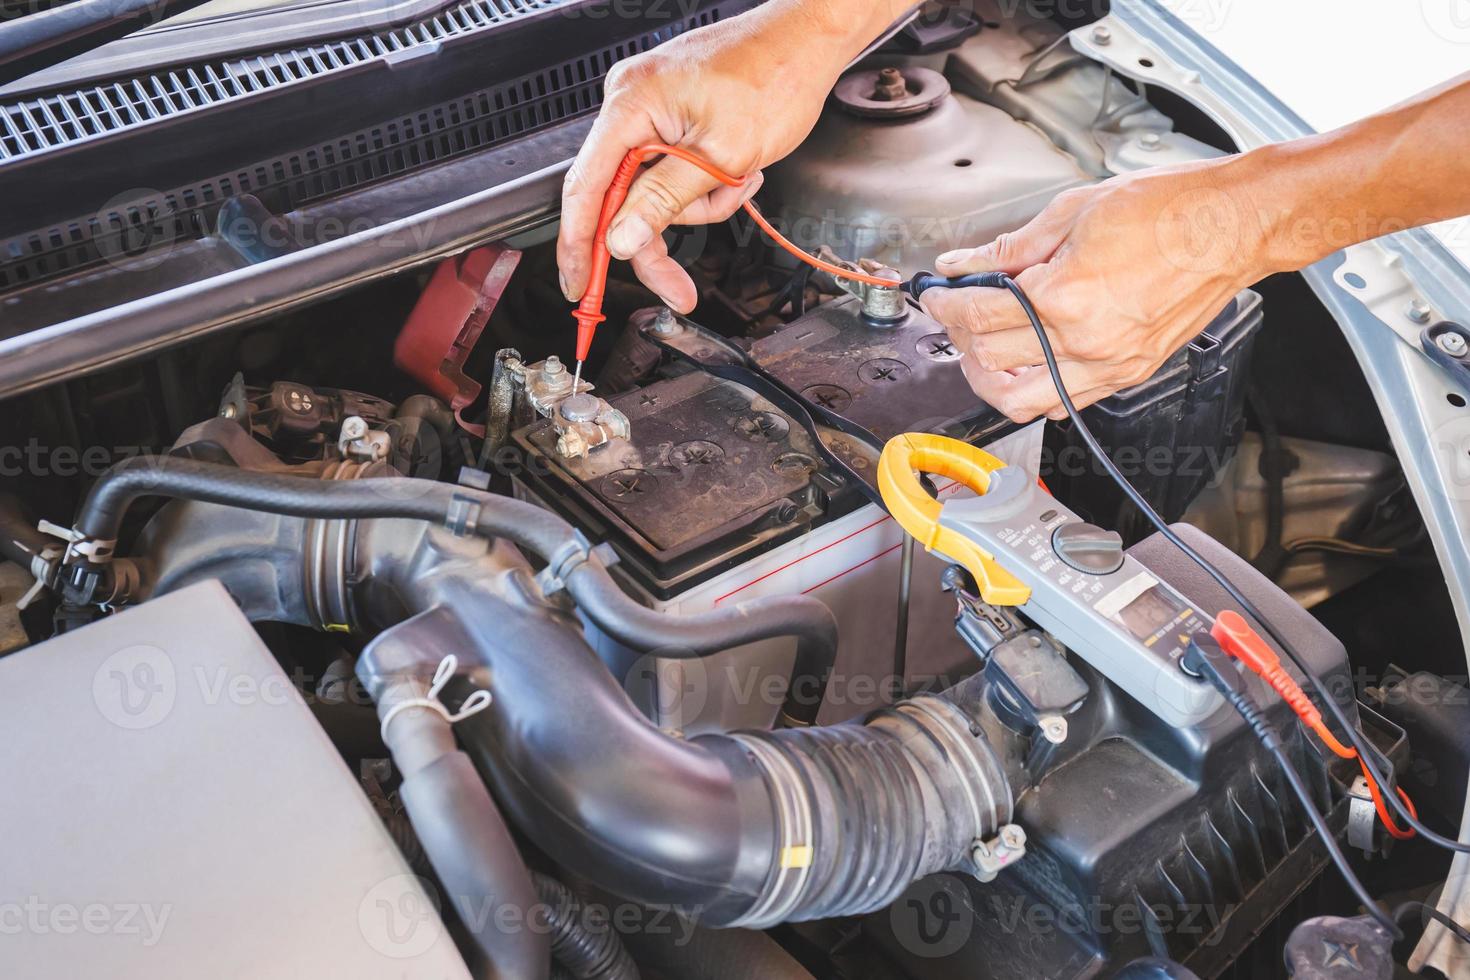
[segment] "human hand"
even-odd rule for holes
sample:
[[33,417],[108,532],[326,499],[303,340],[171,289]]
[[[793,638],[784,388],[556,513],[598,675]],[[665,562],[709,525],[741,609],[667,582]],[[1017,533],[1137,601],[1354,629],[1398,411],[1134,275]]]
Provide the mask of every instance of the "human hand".
[[830,88],[851,57],[893,17],[894,4],[849,0],[820,4],[775,0],[743,15],[693,31],[616,65],[607,77],[603,108],[566,179],[557,254],[562,290],[569,300],[579,300],[587,285],[592,241],[607,186],[628,151],[653,141],[688,148],[728,173],[748,176],[742,187],[726,187],[692,164],[668,157],[653,163],[640,173],[608,231],[607,245],[613,257],[630,260],[636,275],[669,306],[682,313],[692,310],[698,297],[690,276],[669,256],[661,233],[671,224],[697,224],[725,220],[761,187],[761,168],[788,154],[814,126]]
[[[947,276],[998,270],[1010,273],[1035,305],[1050,338],[1067,391],[1079,409],[1148,378],[1179,348],[1202,331],[1239,290],[1270,272],[1265,233],[1251,198],[1250,181],[1230,179],[1227,161],[1210,161],[1131,174],[1060,194],[1030,223],[983,246],[946,253],[937,260],[937,273]],[[1005,289],[927,289],[920,305],[944,327],[963,356],[960,365],[978,396],[1014,420],[1066,417],[1031,324],[1013,297]]]

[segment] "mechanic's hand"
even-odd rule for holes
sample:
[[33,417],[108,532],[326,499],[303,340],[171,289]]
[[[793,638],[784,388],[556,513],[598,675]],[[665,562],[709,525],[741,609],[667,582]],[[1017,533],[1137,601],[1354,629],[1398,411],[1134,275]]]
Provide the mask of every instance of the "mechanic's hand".
[[[613,257],[631,260],[637,277],[679,313],[691,311],[698,297],[691,278],[668,254],[661,236],[667,225],[708,223],[726,219],[761,186],[761,168],[788,154],[813,127],[831,87],[849,59],[887,23],[884,3],[854,0],[823,4],[774,1],[740,16],[693,31],[616,65],[607,78],[605,104],[566,179],[557,256],[563,291],[569,300],[578,301],[587,285],[591,247],[605,191],[627,151],[653,141],[690,148],[730,174],[749,175],[743,187],[725,187],[694,166],[675,159],[658,159],[634,180],[628,198],[609,228],[608,247]],[[872,27],[870,11],[880,11]]]
[[[937,260],[937,273],[947,276],[997,270],[1011,274],[1033,302],[1048,332],[1070,396],[1079,408],[1148,378],[1175,351],[1199,333],[1238,291],[1267,273],[1263,230],[1245,185],[1224,180],[1219,160],[1141,172],[1059,194],[1032,222],[983,246],[946,253]],[[944,326],[963,356],[961,366],[976,394],[1015,421],[1066,417],[1031,325],[1015,299],[1005,289],[929,289],[921,296],[921,306]]]

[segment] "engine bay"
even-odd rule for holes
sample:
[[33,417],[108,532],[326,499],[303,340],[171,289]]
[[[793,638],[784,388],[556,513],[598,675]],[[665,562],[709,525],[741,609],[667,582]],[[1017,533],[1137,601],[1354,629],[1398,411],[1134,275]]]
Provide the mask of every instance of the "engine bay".
[[[945,330],[913,301],[799,264],[738,216],[724,225],[681,229],[668,244],[701,290],[696,311],[677,315],[615,266],[585,377],[569,361],[573,325],[555,281],[554,223],[257,322],[13,398],[0,416],[0,657],[11,737],[26,748],[19,798],[65,779],[66,758],[124,735],[133,748],[84,769],[86,787],[0,821],[22,852],[56,846],[55,811],[82,825],[159,822],[157,837],[102,834],[59,879],[76,894],[135,879],[150,896],[233,840],[220,875],[335,876],[287,916],[259,886],[184,897],[153,958],[88,947],[114,976],[169,975],[207,952],[226,922],[260,921],[261,940],[305,949],[312,934],[353,947],[353,975],[619,978],[1269,978],[1305,943],[1394,947],[1336,876],[1315,809],[1375,896],[1427,897],[1444,877],[1448,859],[1375,821],[1378,784],[1316,740],[1295,707],[1247,672],[1213,685],[1194,663],[1217,617],[1259,610],[1311,669],[1288,669],[1329,720],[1341,715],[1433,827],[1456,826],[1466,783],[1461,701],[1403,697],[1416,678],[1457,686],[1458,630],[1438,567],[1373,400],[1333,319],[1293,274],[1245,290],[1152,378],[1082,411],[1089,431],[1149,506],[1250,601],[1249,609],[1146,519],[1068,420],[1019,423],[974,397]],[[984,3],[976,26],[872,53],[841,78],[808,141],[766,175],[760,207],[788,238],[851,272],[919,274],[942,252],[1016,230],[1065,190],[1154,165],[1229,153],[1228,138],[1185,100],[1132,83],[1069,47],[1061,24]],[[194,704],[216,645],[253,685],[243,700],[283,721],[157,706]],[[71,657],[106,725],[31,702]],[[148,854],[193,825],[211,833],[158,867]],[[444,933],[378,929],[378,901]],[[55,935],[30,935],[19,963],[56,956]],[[278,794],[310,832],[240,810],[275,811]],[[1255,721],[1228,705],[1230,684],[1259,704]],[[45,889],[48,862],[29,860],[19,881]],[[1311,797],[1310,815],[1282,772],[1285,754]],[[260,778],[290,756],[293,782]],[[487,912],[506,907],[528,918],[511,927]]]

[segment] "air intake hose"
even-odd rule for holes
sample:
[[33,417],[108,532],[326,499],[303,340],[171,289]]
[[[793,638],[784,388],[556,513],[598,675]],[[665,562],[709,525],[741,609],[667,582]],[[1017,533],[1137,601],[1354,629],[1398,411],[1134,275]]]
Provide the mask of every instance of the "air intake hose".
[[786,921],[861,914],[889,906],[915,879],[945,869],[967,869],[975,842],[990,839],[1011,818],[1012,794],[997,758],[958,706],[940,697],[920,696],[875,712],[863,724],[677,739],[652,726],[636,709],[580,636],[556,622],[491,606],[483,594],[459,602],[446,591],[446,601],[378,636],[359,659],[357,674],[374,696],[401,674],[421,675],[448,650],[456,651],[473,685],[491,691],[492,705],[455,726],[461,742],[516,825],[556,859],[601,887],[646,904],[672,905],[710,925],[762,928]]

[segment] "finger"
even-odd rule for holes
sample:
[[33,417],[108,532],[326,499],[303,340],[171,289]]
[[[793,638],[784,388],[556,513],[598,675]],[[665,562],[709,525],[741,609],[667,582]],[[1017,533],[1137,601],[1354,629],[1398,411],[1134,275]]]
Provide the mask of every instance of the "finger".
[[1042,364],[1045,360],[1034,330],[1029,324],[1026,326],[970,336],[967,353],[973,358],[979,368],[988,371],[1007,371]]
[[672,223],[681,225],[707,224],[726,220],[744,205],[762,186],[764,178],[763,172],[757,171],[745,180],[744,184],[734,187],[722,184],[684,209]]
[[[1016,372],[991,372],[983,370],[970,356],[961,358],[961,368],[975,393],[984,401],[1016,422],[1027,422],[1061,407],[1061,401],[1048,370],[1043,367],[1035,367]],[[1096,389],[1107,388],[1106,367],[1091,363],[1064,361],[1059,365],[1063,382],[1069,392],[1092,394]]]
[[636,176],[625,202],[611,223],[607,236],[608,251],[615,257],[626,260],[648,245],[693,204],[722,184],[699,168],[676,158],[664,157]]
[[936,257],[936,270],[940,275],[951,276],[977,272],[1000,271],[1015,275],[1028,268],[1049,261],[1065,237],[1086,198],[1084,194],[1064,194],[1059,195],[1036,217],[1016,231],[1004,233],[989,243],[973,248],[952,250]]
[[690,276],[678,262],[669,256],[666,241],[660,236],[630,259],[634,274],[669,307],[676,312],[686,314],[694,309],[698,296],[697,289]]
[[[1099,386],[1079,394],[1069,392],[1075,408],[1079,410],[1084,409],[1101,400],[1114,394],[1124,386],[1115,384],[1110,384]],[[1058,399],[1057,404],[1044,413],[1049,420],[1060,421],[1069,417],[1067,410]]]
[[562,209],[557,248],[557,260],[562,290],[568,300],[576,302],[585,290],[589,276],[591,248],[605,194],[627,151],[659,138],[647,117],[627,115],[609,104],[597,118],[564,180],[562,195]]
[[[1029,326],[1029,320],[1022,309],[1007,290],[978,287],[951,289],[941,287],[925,290],[920,297],[920,306],[928,314],[951,332],[952,339],[957,333],[974,335]],[[963,348],[968,350],[969,344],[967,340]]]

